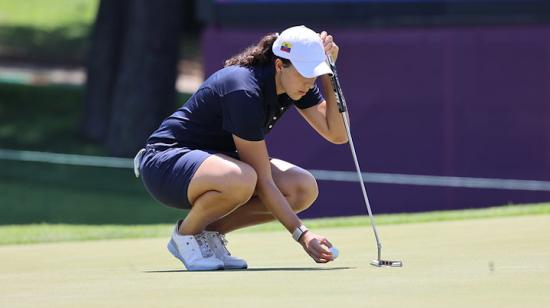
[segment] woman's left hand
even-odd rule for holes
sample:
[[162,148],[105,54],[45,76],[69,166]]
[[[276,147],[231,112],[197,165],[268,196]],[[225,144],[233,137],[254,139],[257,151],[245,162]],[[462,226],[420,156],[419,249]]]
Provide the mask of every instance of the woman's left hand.
[[333,62],[336,62],[339,50],[339,47],[334,43],[333,36],[328,34],[326,31],[322,31],[320,35],[322,41],[324,46],[325,52],[326,54],[331,56]]

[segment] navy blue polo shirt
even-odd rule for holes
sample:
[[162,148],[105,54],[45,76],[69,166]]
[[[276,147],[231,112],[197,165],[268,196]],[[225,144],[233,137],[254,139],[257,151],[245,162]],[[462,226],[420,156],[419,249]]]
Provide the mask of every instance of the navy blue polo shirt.
[[162,143],[177,143],[178,147],[226,152],[232,152],[236,150],[232,134],[246,140],[257,141],[263,140],[287,109],[294,104],[301,109],[309,108],[323,101],[323,97],[316,86],[308,91],[300,100],[295,101],[285,94],[280,95],[276,94],[274,65],[270,64],[265,66],[252,67],[232,66],[226,67],[218,71],[209,77],[185,104],[165,120],[155,132],[147,139],[147,144]]

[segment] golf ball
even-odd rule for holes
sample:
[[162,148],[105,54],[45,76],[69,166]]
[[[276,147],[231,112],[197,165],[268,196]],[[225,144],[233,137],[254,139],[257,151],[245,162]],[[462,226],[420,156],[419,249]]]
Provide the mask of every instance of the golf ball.
[[333,256],[333,260],[337,258],[339,254],[339,252],[337,248],[333,246],[334,247],[329,248]]

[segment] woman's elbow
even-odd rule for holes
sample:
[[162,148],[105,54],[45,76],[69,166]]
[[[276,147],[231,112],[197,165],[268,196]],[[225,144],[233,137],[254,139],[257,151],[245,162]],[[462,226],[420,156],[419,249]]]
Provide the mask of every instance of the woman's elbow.
[[346,135],[343,135],[339,136],[333,136],[327,139],[332,143],[335,144],[344,144],[348,142],[348,136]]

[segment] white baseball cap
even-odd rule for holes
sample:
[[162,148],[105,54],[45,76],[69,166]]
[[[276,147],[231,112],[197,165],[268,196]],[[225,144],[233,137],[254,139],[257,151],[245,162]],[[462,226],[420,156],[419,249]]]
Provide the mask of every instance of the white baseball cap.
[[289,28],[283,31],[277,38],[272,46],[272,50],[275,55],[281,58],[288,59],[294,66],[301,75],[307,78],[311,78],[326,74],[333,74],[330,68],[326,61],[326,56],[321,38],[316,32],[302,25]]

